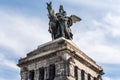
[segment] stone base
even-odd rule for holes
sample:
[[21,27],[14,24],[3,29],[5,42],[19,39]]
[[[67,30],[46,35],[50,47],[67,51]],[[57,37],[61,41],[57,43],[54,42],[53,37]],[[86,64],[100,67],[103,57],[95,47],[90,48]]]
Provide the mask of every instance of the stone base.
[[[101,76],[103,73],[103,69],[99,66],[96,63],[96,62],[89,57],[84,53],[70,40],[68,40],[64,38],[60,38],[55,40],[44,44],[39,46],[38,47],[37,49],[27,54],[28,55],[24,58],[20,59],[18,65],[21,69],[21,79],[24,80],[84,80],[90,80],[96,79],[101,80]],[[91,79],[88,79],[89,78]]]

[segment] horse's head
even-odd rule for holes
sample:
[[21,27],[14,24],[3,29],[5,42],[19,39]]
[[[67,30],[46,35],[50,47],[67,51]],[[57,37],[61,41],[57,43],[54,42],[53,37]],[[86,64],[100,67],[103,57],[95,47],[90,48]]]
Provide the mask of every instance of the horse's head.
[[53,10],[52,9],[52,2],[48,3],[46,3],[47,5],[48,12],[49,11]]
[[52,2],[48,2],[50,3],[45,3],[47,4],[47,8],[50,16],[53,16],[54,15],[54,11],[52,7]]

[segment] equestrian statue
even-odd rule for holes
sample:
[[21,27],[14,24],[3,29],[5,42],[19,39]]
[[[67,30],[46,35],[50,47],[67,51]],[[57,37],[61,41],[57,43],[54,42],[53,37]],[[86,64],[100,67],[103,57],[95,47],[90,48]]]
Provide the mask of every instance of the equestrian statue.
[[73,39],[73,35],[71,31],[71,28],[69,27],[71,27],[73,23],[75,23],[79,21],[81,21],[81,17],[80,19],[79,17],[75,15],[70,15],[72,16],[68,17],[67,14],[62,5],[60,5],[59,12],[57,13],[56,14],[52,6],[52,2],[48,2],[50,3],[47,3],[48,16],[49,20],[49,30],[47,30],[51,33],[52,39],[52,40],[62,37],[66,38],[67,39],[72,40]]

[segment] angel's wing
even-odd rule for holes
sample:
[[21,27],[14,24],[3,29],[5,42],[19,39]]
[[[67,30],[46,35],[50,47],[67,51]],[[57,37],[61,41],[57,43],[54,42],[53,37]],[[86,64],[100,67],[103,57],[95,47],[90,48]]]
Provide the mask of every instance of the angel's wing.
[[80,19],[79,17],[75,15],[71,15],[70,18],[71,18],[73,23],[75,23],[79,21],[81,21],[81,17]]

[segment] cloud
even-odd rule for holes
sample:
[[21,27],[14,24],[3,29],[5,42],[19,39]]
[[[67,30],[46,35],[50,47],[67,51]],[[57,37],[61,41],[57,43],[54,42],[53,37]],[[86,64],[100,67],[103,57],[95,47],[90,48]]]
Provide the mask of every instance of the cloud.
[[120,71],[119,66],[120,68],[120,64],[112,64],[107,63],[103,64],[99,64],[103,67],[105,74],[103,77],[108,77],[114,80],[119,79],[120,79],[118,71],[119,72]]
[[116,16],[111,14],[112,13],[108,13],[104,19],[104,20],[107,25],[106,27],[105,25],[106,29],[110,30],[110,33],[114,36],[120,36],[120,26],[119,28],[120,22],[119,24],[120,20],[120,16]]
[[103,77],[103,80],[120,80],[120,78],[113,78],[107,77]]
[[0,63],[1,61],[0,66],[3,66],[3,68],[6,67],[13,69],[18,71],[19,69],[16,64],[16,63],[10,60],[6,59],[4,55],[1,53],[0,54]]
[[7,77],[3,78],[1,75],[0,80],[21,80],[18,76],[14,75],[11,75],[16,77],[12,78],[10,78],[11,76],[9,75],[9,78],[6,78]]
[[[120,45],[119,47],[119,41],[118,43],[117,39],[120,38],[119,31],[120,33],[120,29],[119,24],[120,26],[119,20],[119,16],[115,16],[109,13],[107,14],[100,19],[102,20],[97,20],[93,19],[87,23],[89,24],[87,25],[91,27],[92,28],[89,28],[85,25],[81,26],[85,28],[86,29],[81,30],[80,33],[76,31],[75,35],[75,39],[74,39],[76,44],[80,44],[78,45],[82,51],[83,49],[87,55],[88,54],[91,57],[96,61],[100,63],[106,63],[119,64],[120,58],[119,49]],[[114,40],[112,41],[110,41],[109,37],[112,37],[110,38]],[[92,26],[89,25],[90,23]],[[79,26],[77,27],[79,28]],[[81,29],[77,29],[79,30]]]
[[36,46],[40,45],[40,44],[49,40],[51,40],[50,37],[48,37],[48,35],[50,36],[51,35],[47,32],[48,26],[48,24],[46,24],[47,22],[43,20],[39,19],[35,17],[27,17],[23,15],[18,14],[13,12],[14,13],[10,13],[5,11],[0,11],[0,29],[1,27],[0,32],[0,45],[5,46],[11,49],[16,54],[14,55],[21,56],[25,56],[25,51],[26,53],[30,50],[36,48]]
[[86,6],[90,6],[92,8],[99,8],[111,10],[118,12],[120,11],[116,10],[116,8],[120,7],[119,2],[120,4],[120,1],[117,0],[113,2],[114,1],[108,0],[73,0],[75,1],[71,0],[65,0],[65,2],[68,2],[72,4],[76,4],[80,6],[82,5]]
[[104,77],[103,80],[112,80],[112,79],[108,77]]
[[0,80],[4,80],[6,79],[0,78]]

